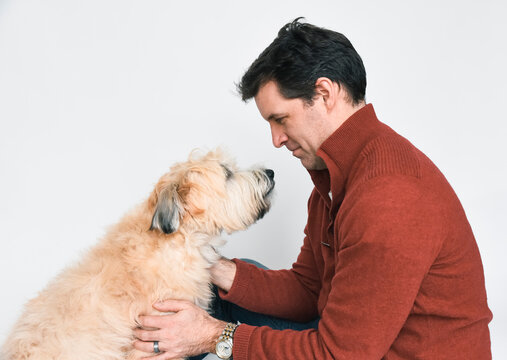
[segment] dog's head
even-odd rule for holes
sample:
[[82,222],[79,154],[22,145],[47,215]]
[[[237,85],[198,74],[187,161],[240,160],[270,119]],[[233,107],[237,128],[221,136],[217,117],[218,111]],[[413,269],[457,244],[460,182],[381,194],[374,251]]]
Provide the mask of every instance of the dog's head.
[[268,169],[258,168],[242,171],[238,170],[234,162],[220,150],[214,150],[200,157],[193,152],[187,161],[173,166],[170,172],[162,176],[156,186],[152,196],[155,208],[150,229],[170,234],[182,228],[186,231],[200,232],[208,234],[218,234],[223,230],[229,233],[246,228],[260,218],[269,210],[270,204],[269,198],[274,186],[274,172]]

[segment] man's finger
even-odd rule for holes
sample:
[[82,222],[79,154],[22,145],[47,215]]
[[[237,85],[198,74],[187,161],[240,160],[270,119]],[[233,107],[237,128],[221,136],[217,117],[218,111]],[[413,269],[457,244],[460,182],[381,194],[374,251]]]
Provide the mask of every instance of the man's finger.
[[191,307],[192,303],[188,301],[184,300],[174,300],[170,299],[172,300],[166,300],[157,302],[153,304],[153,307],[158,310],[162,312],[178,312],[187,309],[190,305]]
[[155,355],[153,346],[153,342],[146,342],[139,340],[137,340],[133,342],[133,344],[134,348],[140,351],[147,353],[153,353],[153,355]]
[[144,342],[139,340],[135,340],[133,344],[134,348],[145,353],[150,354],[142,359],[158,360],[174,358],[174,354],[165,351],[167,350],[163,343],[159,343],[159,348],[161,352],[158,354],[154,352],[153,342]]
[[158,330],[159,329],[163,328],[163,316],[157,315],[145,315],[143,316],[139,316],[139,321],[140,325],[144,328],[150,328]]
[[159,342],[161,353],[158,354],[154,353],[153,342],[145,342],[137,340],[133,343],[134,348],[148,354],[152,354],[142,358],[142,360],[161,360],[180,359],[183,357],[178,356],[171,352],[166,352],[163,347],[163,345]]
[[181,359],[181,356],[177,357],[168,353],[160,353],[162,354],[157,354],[149,357],[145,357],[140,360],[170,360]]
[[150,331],[150,330],[135,329],[134,331],[135,337],[143,341],[160,341],[163,335],[162,334],[159,330]]

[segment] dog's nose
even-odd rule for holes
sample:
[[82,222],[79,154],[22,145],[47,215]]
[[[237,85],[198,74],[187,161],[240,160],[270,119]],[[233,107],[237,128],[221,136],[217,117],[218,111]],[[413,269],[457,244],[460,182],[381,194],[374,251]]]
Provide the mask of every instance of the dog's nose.
[[266,169],[265,172],[268,177],[272,180],[274,179],[274,171],[270,169]]

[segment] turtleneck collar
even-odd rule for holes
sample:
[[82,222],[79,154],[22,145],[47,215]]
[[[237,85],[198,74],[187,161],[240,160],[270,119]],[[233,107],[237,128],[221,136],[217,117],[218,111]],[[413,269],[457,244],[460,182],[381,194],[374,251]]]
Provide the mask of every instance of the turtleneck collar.
[[353,114],[328,138],[323,142],[315,154],[322,158],[326,165],[327,169],[321,170],[308,170],[317,190],[324,199],[330,204],[332,199],[333,207],[339,204],[343,199],[345,186],[353,165],[366,144],[379,135],[387,126],[381,123],[377,118],[372,104],[367,104]]

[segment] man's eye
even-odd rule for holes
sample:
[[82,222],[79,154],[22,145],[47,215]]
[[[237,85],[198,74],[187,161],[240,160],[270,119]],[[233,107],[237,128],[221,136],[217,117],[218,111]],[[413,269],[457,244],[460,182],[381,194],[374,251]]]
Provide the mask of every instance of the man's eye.
[[275,118],[275,122],[279,124],[282,124],[285,119],[285,117],[281,117],[279,118]]

